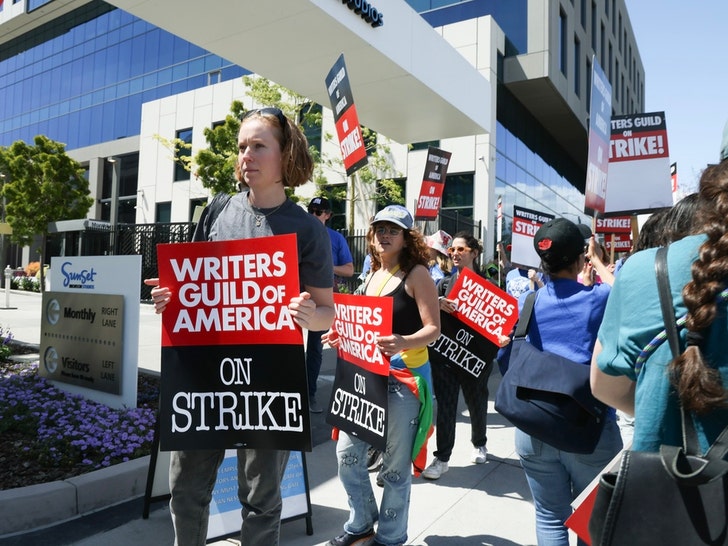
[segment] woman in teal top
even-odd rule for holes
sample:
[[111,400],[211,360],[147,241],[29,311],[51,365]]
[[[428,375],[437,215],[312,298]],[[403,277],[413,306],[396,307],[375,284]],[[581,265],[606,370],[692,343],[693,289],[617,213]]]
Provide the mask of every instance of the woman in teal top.
[[728,160],[705,169],[701,177],[699,210],[696,216],[697,232],[702,234],[687,237],[670,245],[667,260],[674,310],[677,319],[687,313],[687,325],[680,332],[682,354],[673,361],[668,343],[661,344],[645,363],[638,376],[635,372],[635,364],[640,353],[664,328],[654,269],[655,249],[646,250],[633,255],[621,269],[609,298],[594,353],[591,380],[594,395],[606,403],[635,416],[634,450],[657,451],[661,444],[682,445],[680,418],[680,403],[692,413],[702,448],[706,450],[728,423],[727,393],[728,377],[728,322],[726,318],[726,303],[719,295],[728,285],[728,195]]

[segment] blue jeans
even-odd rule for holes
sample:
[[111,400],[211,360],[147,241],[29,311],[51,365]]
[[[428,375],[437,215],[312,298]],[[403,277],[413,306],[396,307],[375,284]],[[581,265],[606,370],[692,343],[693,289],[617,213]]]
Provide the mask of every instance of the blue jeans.
[[308,384],[309,398],[315,398],[317,387],[317,381],[322,363],[323,351],[322,336],[326,331],[309,331],[307,335],[306,354],[306,363]]
[[405,385],[390,376],[389,381],[386,449],[383,453],[381,474],[384,482],[381,505],[378,509],[367,466],[367,452],[369,445],[358,438],[341,432],[337,445],[338,475],[347,493],[350,510],[349,520],[343,525],[347,533],[358,534],[366,531],[379,521],[375,540],[386,545],[400,545],[406,543],[412,476],[412,450],[417,429],[420,402]]
[[[622,441],[618,426],[614,420],[609,420],[605,424],[601,437],[594,452],[590,454],[578,454],[561,451],[516,429],[515,436],[515,445],[533,497],[536,515],[536,530],[538,546],[569,546],[568,530],[563,524],[572,512],[571,503],[605,467],[622,448]],[[587,544],[579,541],[579,545]]]
[[[279,542],[282,503],[280,484],[288,461],[289,451],[258,449],[237,449],[238,494],[242,507],[241,544],[262,544],[274,546]],[[175,451],[171,453],[169,482],[171,494],[170,508],[175,534],[175,546],[205,546],[208,527],[209,509],[218,469],[224,458],[225,450],[193,450],[189,451]]]

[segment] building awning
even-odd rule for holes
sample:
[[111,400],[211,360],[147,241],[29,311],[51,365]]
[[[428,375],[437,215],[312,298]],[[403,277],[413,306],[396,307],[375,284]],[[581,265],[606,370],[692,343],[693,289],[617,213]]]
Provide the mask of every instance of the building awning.
[[[491,125],[491,89],[489,81],[403,0],[218,0],[202,3],[196,0],[108,0],[111,4],[329,108],[331,104],[323,81],[337,59],[343,52],[360,123],[402,144],[487,133]],[[384,23],[375,27],[353,8],[357,5],[374,9]]]

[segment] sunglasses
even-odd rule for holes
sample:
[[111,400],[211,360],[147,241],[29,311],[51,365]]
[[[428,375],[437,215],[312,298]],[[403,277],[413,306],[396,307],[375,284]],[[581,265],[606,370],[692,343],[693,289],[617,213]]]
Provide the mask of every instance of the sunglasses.
[[377,227],[374,231],[375,234],[379,236],[389,235],[394,237],[402,233],[403,229],[398,227]]
[[320,216],[327,213],[327,211],[326,210],[314,209],[315,210],[311,210],[310,213],[316,215],[316,216]]
[[266,116],[264,115],[274,116],[278,120],[279,124],[282,129],[286,126],[286,122],[287,118],[279,108],[271,107],[267,107],[265,108],[253,109],[246,112],[241,119],[241,121],[251,116],[255,115]]
[[448,248],[448,252],[449,254],[469,252],[471,251],[471,247],[464,247],[460,246],[456,247],[453,246]]

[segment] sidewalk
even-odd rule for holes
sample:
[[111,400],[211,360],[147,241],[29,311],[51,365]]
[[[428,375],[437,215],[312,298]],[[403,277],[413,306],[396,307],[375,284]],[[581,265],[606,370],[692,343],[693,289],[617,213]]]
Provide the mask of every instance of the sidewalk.
[[[518,546],[535,544],[534,515],[527,484],[514,450],[513,427],[494,410],[492,400],[501,377],[496,369],[490,379],[488,461],[477,466],[468,462],[472,448],[467,411],[461,398],[455,448],[448,472],[435,482],[415,477],[412,488],[408,544],[419,546]],[[142,519],[143,499],[138,497],[107,509],[46,528],[0,539],[0,546],[27,546],[41,544],[92,546],[152,546],[171,545],[174,539],[168,507],[165,502],[152,504],[150,518]],[[346,495],[338,479],[334,442],[329,439],[330,428],[321,413],[312,417],[314,451],[306,456],[312,515],[313,535],[307,536],[305,519],[291,521],[282,525],[281,546],[308,546],[324,544],[340,532],[348,514]],[[41,295],[11,290],[9,309],[0,306],[0,325],[10,329],[19,341],[40,343]],[[160,367],[160,318],[149,305],[142,305],[140,315],[139,368],[158,371]],[[333,349],[324,349],[324,360],[319,378],[319,401],[329,400],[336,359]],[[223,539],[210,543],[216,546],[231,546],[239,543],[236,539]],[[428,452],[434,450],[434,434]],[[375,493],[381,496],[381,489],[375,486]]]

